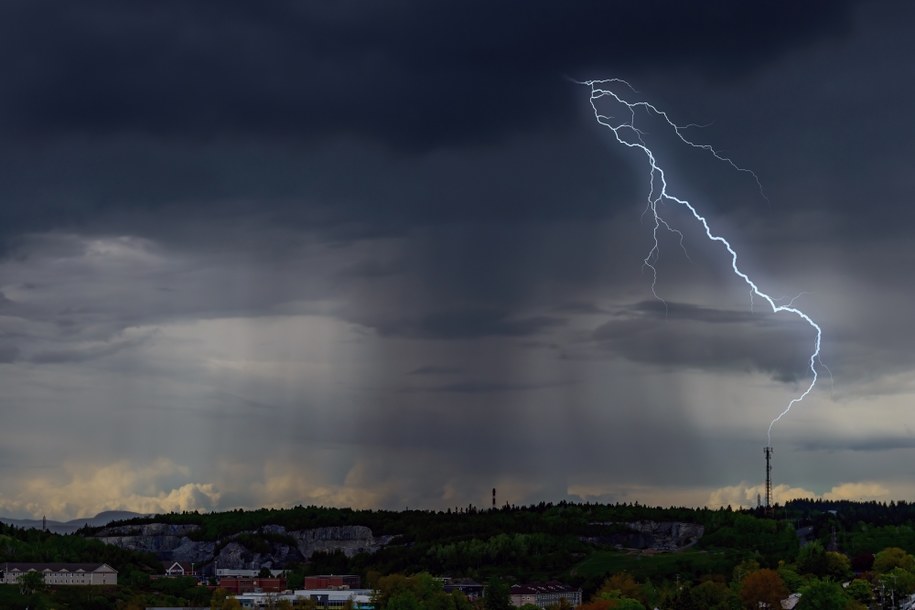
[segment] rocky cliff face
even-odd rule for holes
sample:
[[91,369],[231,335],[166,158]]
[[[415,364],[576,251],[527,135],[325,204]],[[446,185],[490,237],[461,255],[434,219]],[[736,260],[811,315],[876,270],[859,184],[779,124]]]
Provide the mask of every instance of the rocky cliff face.
[[239,569],[258,569],[262,567],[282,567],[292,562],[307,560],[316,552],[341,551],[350,557],[362,552],[372,553],[380,549],[391,540],[391,536],[375,537],[369,527],[359,526],[328,527],[288,531],[283,526],[269,525],[257,531],[242,532],[214,542],[191,540],[190,535],[199,529],[197,525],[173,525],[154,523],[153,524],[110,527],[99,531],[95,537],[103,542],[125,548],[153,553],[163,560],[193,562],[198,565],[217,564],[220,568]]
[[704,526],[696,524],[679,522],[668,522],[638,521],[627,524],[632,530],[649,536],[653,542],[652,547],[658,550],[679,550],[693,545],[704,535]]
[[105,543],[133,550],[150,552],[165,560],[186,561],[200,563],[212,558],[216,546],[216,542],[201,542],[192,540],[187,536],[200,528],[195,525],[175,525],[152,523],[153,524],[110,527],[100,530],[95,537]]
[[589,542],[623,548],[644,550],[649,549],[659,551],[675,551],[690,547],[697,542],[704,534],[704,526],[698,524],[679,522],[636,521],[625,523],[603,523],[594,525],[624,526],[627,531],[620,531],[604,536],[599,536],[584,538]]

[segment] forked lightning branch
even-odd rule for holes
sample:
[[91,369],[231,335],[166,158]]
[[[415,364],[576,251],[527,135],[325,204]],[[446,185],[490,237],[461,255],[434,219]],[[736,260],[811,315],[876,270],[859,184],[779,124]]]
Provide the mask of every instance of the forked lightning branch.
[[645,131],[640,128],[639,118],[660,120],[662,126],[666,125],[682,144],[709,154],[737,171],[750,174],[762,192],[760,183],[755,173],[739,166],[730,159],[722,155],[709,145],[695,143],[684,135],[688,126],[675,124],[666,112],[645,101],[629,99],[636,91],[623,79],[586,80],[580,84],[590,87],[590,102],[596,121],[611,131],[618,143],[643,154],[650,170],[646,208],[652,223],[652,246],[643,262],[652,272],[652,292],[659,298],[656,291],[657,271],[655,266],[660,252],[659,232],[671,231],[682,239],[683,235],[665,216],[666,206],[677,206],[685,210],[698,223],[709,240],[718,244],[727,252],[733,273],[749,286],[751,294],[762,299],[770,306],[773,313],[787,313],[799,317],[815,331],[815,339],[809,358],[810,382],[801,393],[791,399],[780,413],[770,422],[767,432],[767,447],[771,446],[772,427],[812,392],[817,382],[822,332],[820,326],[805,312],[794,306],[793,300],[786,305],[779,305],[774,298],[762,290],[739,266],[737,252],[728,240],[714,232],[705,216],[690,201],[676,196],[669,187],[664,169],[659,164],[656,156],[645,139]]

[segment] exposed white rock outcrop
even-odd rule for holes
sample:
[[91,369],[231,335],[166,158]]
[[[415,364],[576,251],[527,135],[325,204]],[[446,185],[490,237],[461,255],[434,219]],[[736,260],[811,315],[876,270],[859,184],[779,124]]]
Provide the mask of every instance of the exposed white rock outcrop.
[[[257,531],[241,532],[216,541],[195,541],[190,536],[200,528],[195,525],[173,525],[161,523],[126,525],[104,528],[94,536],[103,542],[132,550],[151,552],[164,560],[193,562],[199,565],[210,564],[215,560],[219,567],[237,569],[257,569],[261,567],[283,566],[295,561],[307,560],[316,552],[331,552],[340,551],[350,557],[360,553],[374,553],[390,541],[392,536],[376,537],[367,526],[347,526],[325,527],[302,530],[290,530],[278,525],[267,525]],[[246,536],[254,536],[263,541],[255,550],[246,546]]]

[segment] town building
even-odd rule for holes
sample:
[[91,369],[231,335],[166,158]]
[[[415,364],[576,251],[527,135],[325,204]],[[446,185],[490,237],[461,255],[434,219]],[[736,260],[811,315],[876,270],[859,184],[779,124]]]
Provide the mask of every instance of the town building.
[[239,594],[234,597],[244,609],[260,609],[273,607],[278,601],[287,600],[297,607],[304,600],[313,599],[319,608],[331,610],[342,609],[349,603],[354,610],[373,610],[372,590],[364,589],[353,590],[323,589],[313,590],[296,590],[292,592],[275,593],[257,592]]
[[359,589],[361,586],[361,578],[357,575],[313,575],[304,577],[303,588],[307,590],[320,589]]
[[[216,568],[215,572],[216,578],[225,577],[244,577],[251,578],[258,577],[261,572],[261,569],[240,569]],[[270,569],[269,572],[272,577],[278,577],[285,574],[286,571],[282,569]]]
[[117,571],[107,564],[89,563],[19,563],[7,562],[0,565],[0,584],[17,584],[21,576],[30,572],[37,572],[42,574],[46,585],[88,586],[117,585]]
[[513,606],[520,607],[528,603],[543,608],[560,603],[563,599],[574,608],[582,604],[582,589],[574,588],[556,581],[551,581],[546,583],[532,583],[520,585],[513,585],[510,590],[510,599]]
[[447,577],[442,579],[443,588],[446,593],[450,593],[454,591],[460,591],[471,601],[483,598],[485,586],[484,585],[468,579],[456,579]]
[[277,577],[229,577],[224,576],[218,579],[218,586],[233,595],[255,592],[263,592],[272,593],[281,592],[286,590],[286,577]]

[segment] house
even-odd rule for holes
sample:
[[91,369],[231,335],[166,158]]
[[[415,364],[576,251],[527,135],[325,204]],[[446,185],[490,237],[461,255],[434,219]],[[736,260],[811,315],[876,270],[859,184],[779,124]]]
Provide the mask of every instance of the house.
[[42,574],[46,585],[84,586],[117,585],[117,571],[107,564],[89,563],[18,563],[8,562],[0,565],[0,584],[16,584],[21,576],[30,572],[37,572]]
[[543,608],[559,603],[564,599],[569,604],[574,607],[581,605],[582,601],[582,589],[574,588],[556,581],[551,581],[546,583],[532,583],[520,585],[513,585],[510,590],[510,598],[512,605],[519,607],[529,603]]
[[196,576],[194,563],[173,561],[171,562],[165,560],[162,564],[164,569],[164,575],[169,577],[188,576]]

